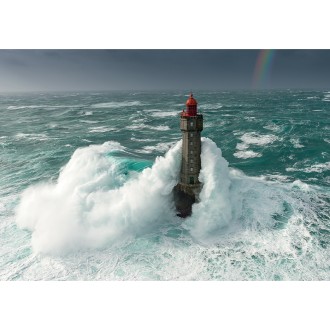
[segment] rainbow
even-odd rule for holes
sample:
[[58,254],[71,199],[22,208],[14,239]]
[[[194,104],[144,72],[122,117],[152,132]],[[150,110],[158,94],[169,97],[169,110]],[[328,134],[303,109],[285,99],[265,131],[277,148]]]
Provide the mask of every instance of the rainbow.
[[253,80],[252,84],[253,88],[262,88],[269,87],[269,83],[270,73],[275,53],[275,50],[265,49],[267,50],[260,50],[256,63],[253,76]]

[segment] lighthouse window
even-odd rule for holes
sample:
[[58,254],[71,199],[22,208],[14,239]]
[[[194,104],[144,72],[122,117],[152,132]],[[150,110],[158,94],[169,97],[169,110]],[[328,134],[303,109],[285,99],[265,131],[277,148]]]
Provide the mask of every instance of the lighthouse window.
[[193,122],[191,120],[190,125],[192,128],[193,126]]
[[193,142],[191,140],[190,145],[193,145]]
[[190,177],[190,184],[194,184],[194,177]]
[[193,133],[190,133],[190,137],[193,137]]
[[190,163],[193,164],[193,159],[192,160],[191,158]]
[[193,150],[192,151],[191,149],[190,154],[193,154]]
[[191,167],[190,169],[191,173],[193,171],[193,167]]

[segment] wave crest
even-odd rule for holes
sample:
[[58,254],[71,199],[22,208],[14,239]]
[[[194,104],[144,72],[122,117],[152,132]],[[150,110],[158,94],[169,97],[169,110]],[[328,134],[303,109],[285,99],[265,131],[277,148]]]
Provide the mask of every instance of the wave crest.
[[120,160],[110,154],[124,151],[124,147],[115,142],[107,142],[102,145],[80,148],[75,151],[67,165],[63,168],[56,183],[44,183],[28,188],[23,194],[16,213],[16,221],[21,228],[26,228],[32,231],[32,245],[35,251],[54,254],[59,254],[81,249],[99,248],[126,236],[133,236],[159,222],[162,214],[162,221],[173,213],[167,211],[172,208],[171,191],[176,182],[180,164],[180,149],[181,143],[177,143],[164,157],[158,157],[152,167],[144,170],[137,176],[131,176],[122,168]]

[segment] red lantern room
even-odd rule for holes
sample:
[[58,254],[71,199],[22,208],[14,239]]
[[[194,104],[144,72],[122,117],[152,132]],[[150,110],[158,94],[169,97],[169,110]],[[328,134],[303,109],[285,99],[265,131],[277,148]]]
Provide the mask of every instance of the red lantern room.
[[189,116],[197,116],[197,101],[193,98],[193,94],[191,92],[190,96],[186,102],[186,115]]

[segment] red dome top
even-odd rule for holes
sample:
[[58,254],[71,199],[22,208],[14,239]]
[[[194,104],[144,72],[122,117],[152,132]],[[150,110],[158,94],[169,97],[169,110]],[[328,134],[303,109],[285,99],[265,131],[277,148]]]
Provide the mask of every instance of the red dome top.
[[186,105],[189,106],[195,106],[197,105],[197,101],[193,98],[193,94],[191,93],[189,98],[186,102]]

